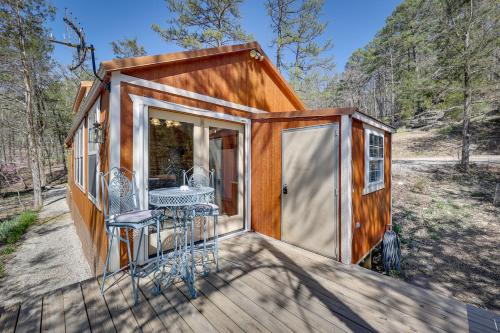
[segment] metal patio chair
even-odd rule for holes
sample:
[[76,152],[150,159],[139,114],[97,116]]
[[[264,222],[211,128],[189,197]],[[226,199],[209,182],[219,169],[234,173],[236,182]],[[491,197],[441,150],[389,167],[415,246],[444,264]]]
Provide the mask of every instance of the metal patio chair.
[[[193,167],[183,172],[183,184],[192,187],[212,187],[214,190],[210,195],[205,196],[202,203],[196,205],[194,208],[195,216],[202,217],[203,239],[201,245],[197,247],[197,252],[201,252],[202,256],[202,263],[203,273],[206,274],[210,271],[207,266],[208,251],[211,251],[213,256],[217,272],[219,269],[218,244],[218,225],[219,207],[214,203],[215,199],[215,185],[214,178],[215,170],[208,170],[200,166],[193,166]],[[214,236],[212,239],[208,239],[207,230],[207,225],[209,217],[213,218]]]
[[[114,167],[107,173],[100,172],[101,182],[101,189],[106,232],[108,236],[108,246],[101,287],[101,294],[104,295],[105,283],[106,279],[124,270],[127,266],[121,268],[112,273],[108,273],[111,248],[114,239],[127,244],[129,274],[131,278],[134,298],[134,302],[137,303],[139,278],[147,274],[149,268],[154,265],[159,272],[160,266],[161,247],[160,236],[160,225],[162,221],[162,212],[159,210],[139,210],[135,182],[135,173],[123,168]],[[149,227],[154,227],[157,231],[157,256],[155,260],[144,266],[140,270],[136,258],[133,257],[129,235],[131,230],[133,234],[140,232],[137,249],[141,250],[141,245],[144,234],[144,230]],[[125,236],[122,236],[121,230],[125,230]]]

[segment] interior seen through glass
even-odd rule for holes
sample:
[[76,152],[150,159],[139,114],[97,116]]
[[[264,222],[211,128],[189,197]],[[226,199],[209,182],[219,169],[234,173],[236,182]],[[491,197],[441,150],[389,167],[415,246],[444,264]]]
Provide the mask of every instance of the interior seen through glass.
[[210,170],[214,170],[215,202],[221,211],[221,215],[233,216],[238,214],[238,131],[230,129],[211,127],[209,129],[209,164]]
[[193,133],[194,125],[190,123],[163,120],[155,118],[150,118],[149,139],[149,190],[168,187],[177,187],[182,185],[182,170],[189,170],[193,165]]
[[[208,160],[203,160],[196,162],[214,171],[213,185],[215,189],[214,196],[214,203],[219,206],[219,235],[236,231],[244,228],[242,209],[241,180],[240,160],[243,155],[239,152],[240,144],[239,130],[208,126],[202,121],[201,125],[185,122],[160,119],[152,117],[149,121],[149,169],[148,190],[170,187],[177,187],[183,185],[182,171],[191,169],[195,163],[194,156],[207,156]],[[163,250],[171,249],[173,244],[172,231],[167,228],[161,231],[162,246]],[[152,231],[149,235],[149,255],[153,256],[156,252],[156,234]],[[197,218],[195,225],[195,239],[200,241],[202,233],[201,219]],[[213,221],[210,217],[208,224],[208,236],[213,237]],[[208,130],[208,138],[198,137],[196,133],[207,133],[195,127],[199,126]],[[208,154],[201,154],[202,150],[208,148]],[[168,223],[163,226],[168,227]]]

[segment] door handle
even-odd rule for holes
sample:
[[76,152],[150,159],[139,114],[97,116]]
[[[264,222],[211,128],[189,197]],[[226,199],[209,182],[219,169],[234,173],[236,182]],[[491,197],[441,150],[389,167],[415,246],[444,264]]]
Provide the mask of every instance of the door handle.
[[284,194],[288,194],[288,189],[287,184],[284,184],[282,188],[282,193]]

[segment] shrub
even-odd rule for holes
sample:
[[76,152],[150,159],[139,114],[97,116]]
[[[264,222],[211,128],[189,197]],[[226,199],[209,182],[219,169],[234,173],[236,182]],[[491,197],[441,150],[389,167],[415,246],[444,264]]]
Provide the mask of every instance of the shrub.
[[396,231],[396,234],[400,235],[401,233],[401,226],[398,224],[394,224],[392,225],[392,229],[395,233]]
[[12,244],[16,242],[37,219],[37,213],[28,209],[15,218],[1,223],[0,226],[0,244]]

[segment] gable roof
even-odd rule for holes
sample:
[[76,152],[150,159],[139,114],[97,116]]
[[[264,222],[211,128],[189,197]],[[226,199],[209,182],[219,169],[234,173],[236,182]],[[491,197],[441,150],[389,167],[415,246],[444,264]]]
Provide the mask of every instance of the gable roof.
[[[83,81],[77,93],[73,107],[75,115],[74,121],[66,139],[66,143],[70,141],[76,129],[103,88],[104,84],[110,82],[111,72],[150,68],[158,66],[171,65],[178,63],[211,57],[217,57],[239,52],[256,50],[265,57],[261,62],[283,90],[282,91],[290,98],[300,111],[293,111],[293,112],[315,113],[315,116],[320,116],[321,112],[330,114],[338,112],[342,109],[327,109],[312,111],[306,111],[306,107],[296,93],[290,86],[263,50],[258,42],[254,41],[249,43],[196,50],[185,51],[163,54],[110,60],[101,62],[98,73],[103,78],[103,82],[96,79],[92,85],[90,81]],[[288,112],[279,112],[283,118],[286,115],[293,117],[299,116]],[[351,108],[344,108],[343,112],[348,112],[347,109],[355,110]]]

